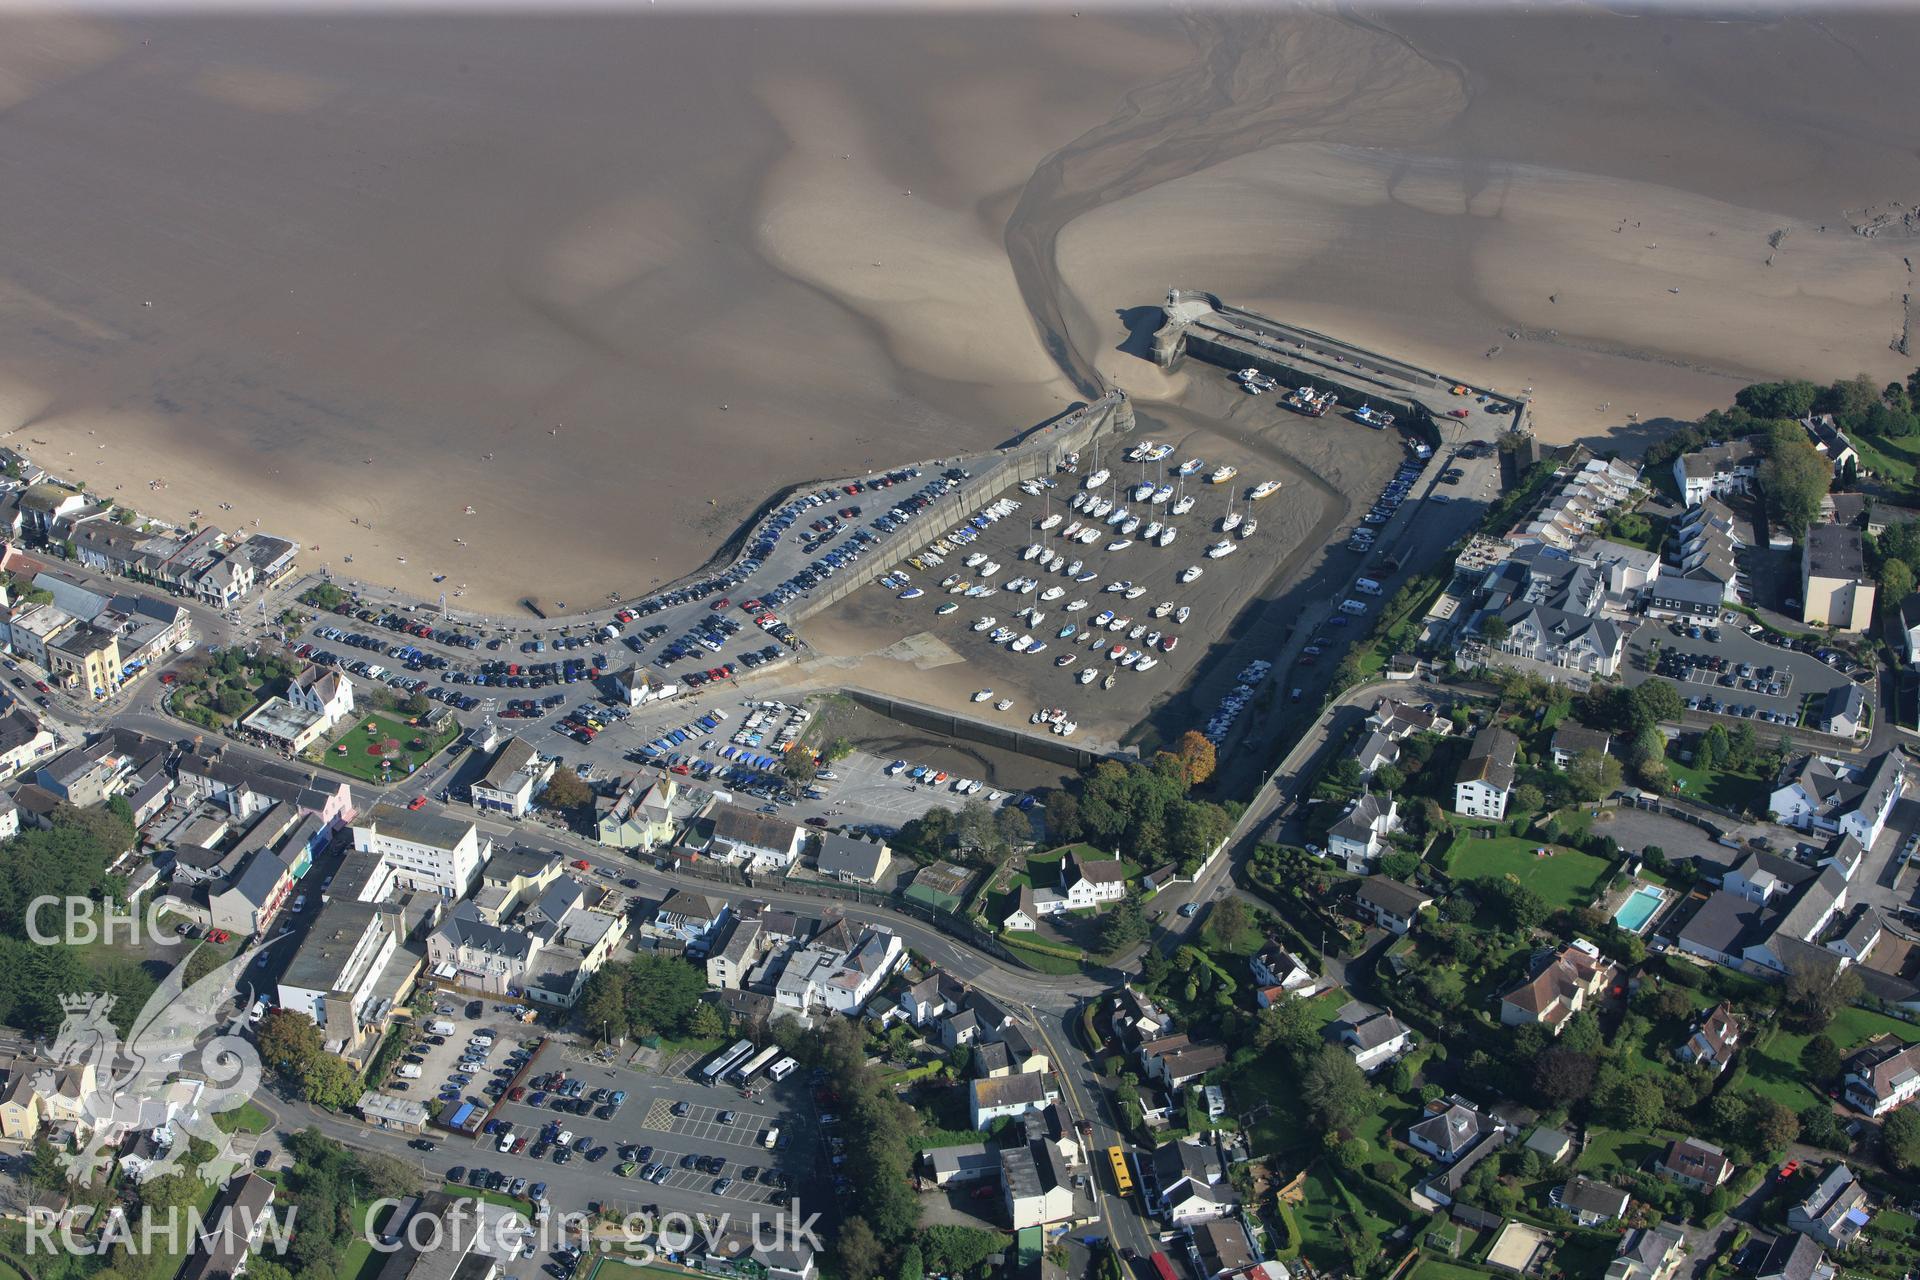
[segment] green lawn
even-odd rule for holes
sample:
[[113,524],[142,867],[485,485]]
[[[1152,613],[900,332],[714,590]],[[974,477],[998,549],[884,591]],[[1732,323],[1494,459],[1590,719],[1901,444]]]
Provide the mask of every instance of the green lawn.
[[[1471,838],[1457,837],[1446,854],[1445,868],[1455,880],[1511,876],[1537,891],[1551,907],[1579,908],[1589,904],[1602,886],[1610,867],[1603,859],[1574,850],[1517,837]],[[1548,849],[1548,856],[1535,856],[1538,849]]]
[[1493,1272],[1460,1265],[1440,1258],[1426,1257],[1421,1260],[1411,1274],[1410,1280],[1485,1280]]
[[1019,962],[1038,972],[1053,975],[1072,975],[1081,972],[1081,960],[1055,955],[1024,945],[1018,934],[1001,933],[999,938],[1010,950]]
[[219,1113],[215,1117],[216,1125],[227,1133],[244,1132],[250,1134],[265,1133],[272,1125],[272,1120],[265,1111],[249,1100],[241,1107],[232,1111]]
[[[1793,1033],[1777,1027],[1769,1029],[1742,1057],[1737,1084],[1778,1101],[1797,1111],[1822,1100],[1806,1082],[1798,1057],[1812,1035]],[[1873,1036],[1888,1031],[1904,1042],[1920,1041],[1920,1028],[1868,1010],[1850,1007],[1841,1011],[1823,1032],[1846,1054]]]
[[1315,1172],[1303,1185],[1304,1203],[1295,1207],[1295,1218],[1301,1230],[1303,1251],[1316,1268],[1340,1267],[1346,1257],[1337,1230],[1342,1226],[1365,1233],[1383,1241],[1398,1225],[1373,1214],[1360,1199],[1349,1192],[1331,1175]]
[[1902,486],[1913,486],[1920,461],[1920,437],[1889,439],[1856,432],[1851,435],[1863,471],[1870,470],[1883,479]]
[[1665,1148],[1670,1140],[1655,1135],[1604,1128],[1589,1129],[1587,1144],[1578,1157],[1577,1168],[1582,1172],[1603,1177],[1641,1168],[1651,1158],[1658,1156]]
[[[111,1265],[116,1274],[129,1280],[173,1280],[194,1244],[192,1233],[183,1231],[169,1248],[166,1234],[155,1236],[156,1243],[149,1252],[116,1251]],[[206,1184],[195,1201],[199,1214],[205,1219],[222,1189],[222,1184]]]
[[1708,770],[1683,764],[1675,758],[1670,747],[1667,760],[1669,773],[1679,794],[1729,811],[1764,813],[1770,798],[1769,783],[1757,777],[1717,770]]
[[[417,768],[450,744],[459,733],[459,725],[449,719],[445,727],[433,733],[409,725],[404,719],[387,712],[359,712],[325,748],[308,751],[309,758],[363,781],[376,782],[385,777],[402,780],[408,773],[410,765]],[[386,742],[396,743],[388,757],[370,753],[370,746]],[[391,769],[382,770],[381,764],[383,758],[392,760]]]

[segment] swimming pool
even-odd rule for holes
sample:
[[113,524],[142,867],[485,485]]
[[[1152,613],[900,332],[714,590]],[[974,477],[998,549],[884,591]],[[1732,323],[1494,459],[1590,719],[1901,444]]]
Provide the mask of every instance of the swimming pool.
[[1636,889],[1616,911],[1613,918],[1617,926],[1637,934],[1642,931],[1659,908],[1664,899],[1664,890],[1657,886],[1643,885]]

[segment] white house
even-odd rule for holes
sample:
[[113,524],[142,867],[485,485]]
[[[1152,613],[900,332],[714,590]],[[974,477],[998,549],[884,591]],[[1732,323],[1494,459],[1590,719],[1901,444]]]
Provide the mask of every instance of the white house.
[[898,935],[878,927],[866,927],[850,944],[843,940],[848,929],[843,920],[840,926],[826,931],[790,956],[775,985],[775,1005],[804,1015],[818,1008],[844,1014],[857,1014],[905,959],[905,947]]
[[1407,1134],[1408,1144],[1437,1160],[1450,1164],[1462,1157],[1486,1135],[1504,1127],[1501,1122],[1458,1095],[1433,1099],[1426,1104],[1422,1118],[1410,1125]]
[[476,810],[521,818],[532,811],[535,801],[555,771],[555,763],[541,757],[532,744],[518,737],[509,737],[501,745],[485,774],[469,786],[470,801]]
[[1397,802],[1392,796],[1366,792],[1353,801],[1339,820],[1328,830],[1328,855],[1341,861],[1349,872],[1364,875],[1385,847],[1385,836],[1399,829]]
[[331,729],[353,713],[355,708],[354,688],[349,676],[336,669],[311,665],[290,683],[285,696],[290,703],[320,716],[327,729]]
[[1057,1144],[1040,1139],[1000,1150],[999,1155],[1001,1183],[1010,1224],[1015,1231],[1071,1220],[1075,1214],[1075,1195],[1069,1163]]
[[804,829],[783,819],[722,801],[716,801],[705,815],[712,825],[712,857],[731,864],[749,864],[756,870],[778,870],[790,867],[799,856],[805,841]]
[[428,812],[382,804],[353,823],[354,850],[373,853],[379,861],[383,882],[409,889],[435,892],[450,900],[467,895],[492,852],[492,841],[482,841],[475,823]]
[[1355,904],[1358,912],[1374,920],[1376,924],[1397,934],[1407,933],[1420,912],[1434,901],[1432,895],[1400,881],[1381,875],[1372,875],[1363,880],[1356,891]]
[[331,1053],[344,1053],[359,1043],[379,1024],[377,997],[405,933],[405,923],[398,908],[342,899],[324,902],[277,984],[279,1008],[307,1015],[321,1030],[323,1047]]
[[969,1082],[969,1120],[972,1128],[983,1129],[1002,1116],[1018,1116],[1030,1110],[1039,1110],[1058,1100],[1058,1090],[1052,1087],[1045,1073],[1021,1073],[998,1077],[975,1079]]
[[1456,777],[1454,811],[1463,815],[1499,820],[1504,818],[1507,803],[1515,784],[1515,766],[1518,750],[1518,740],[1511,732],[1500,728],[1487,728],[1476,736]]
[[1304,963],[1283,947],[1272,945],[1250,957],[1249,964],[1252,975],[1259,987],[1255,997],[1260,1008],[1266,1008],[1277,999],[1292,995],[1310,996],[1320,989],[1318,979]]
[[1864,1047],[1852,1055],[1845,1063],[1843,1090],[1845,1101],[1857,1110],[1876,1118],[1887,1114],[1920,1098],[1920,1044],[1905,1045],[1888,1035]]
[[1335,1040],[1346,1047],[1362,1071],[1370,1073],[1391,1061],[1407,1049],[1411,1041],[1411,1032],[1390,1012],[1374,1008],[1356,1000],[1348,1003],[1337,1012],[1327,1031]]
[[1702,449],[1676,457],[1673,466],[1676,485],[1682,496],[1683,505],[1691,507],[1710,497],[1721,498],[1749,492],[1764,455],[1753,438],[1747,438]]
[[1119,901],[1125,897],[1127,885],[1125,865],[1118,858],[1082,860],[1069,853],[1061,861],[1061,893],[1068,910],[1084,910]]
[[1177,1225],[1186,1225],[1223,1217],[1238,1209],[1238,1198],[1233,1188],[1224,1163],[1214,1145],[1204,1137],[1194,1137],[1164,1144],[1153,1151],[1151,1158],[1159,1190],[1161,1216]]

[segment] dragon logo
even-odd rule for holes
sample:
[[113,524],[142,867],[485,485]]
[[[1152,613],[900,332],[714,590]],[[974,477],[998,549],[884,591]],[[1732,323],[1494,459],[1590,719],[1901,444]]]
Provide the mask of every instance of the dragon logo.
[[243,1165],[213,1117],[244,1105],[258,1087],[261,1073],[258,1051],[242,1034],[242,1016],[253,996],[239,984],[258,948],[239,954],[187,986],[188,958],[174,968],[135,1018],[123,1043],[110,1017],[116,1002],[112,994],[76,993],[61,996],[65,1017],[50,1051],[55,1066],[37,1071],[33,1085],[57,1118],[72,1120],[79,1136],[73,1151],[60,1156],[71,1179],[87,1184],[110,1165],[130,1133],[165,1128],[174,1136],[170,1145],[130,1171],[142,1182],[180,1169],[192,1138],[209,1143],[217,1153],[198,1167],[200,1178],[222,1182]]

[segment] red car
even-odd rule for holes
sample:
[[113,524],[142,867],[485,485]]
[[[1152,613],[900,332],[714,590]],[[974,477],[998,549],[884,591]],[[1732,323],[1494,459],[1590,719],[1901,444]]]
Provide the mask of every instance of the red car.
[[1465,409],[1457,409],[1449,412],[1449,416],[1459,419],[1466,419],[1469,415],[1469,411]]
[[724,597],[720,599],[715,607],[716,610],[729,608],[731,603],[729,598]]
[[231,935],[229,931],[222,929],[215,929],[210,932],[209,937],[210,941],[217,943],[224,943],[231,940]]
[[51,692],[50,687],[42,680],[36,680],[32,683],[34,688],[39,693],[46,694]]
[[525,1086],[515,1086],[509,1092],[508,1097],[509,1101],[518,1102],[524,1097],[527,1091]]
[[1784,1181],[1791,1177],[1800,1167],[1800,1159],[1791,1159],[1782,1166],[1778,1174],[1779,1180]]
[[427,802],[427,798],[423,795],[417,795],[407,806],[410,811],[417,811],[423,808]]
[[582,870],[590,870],[590,863],[583,859],[578,859],[571,864],[575,869]]

